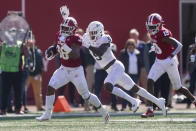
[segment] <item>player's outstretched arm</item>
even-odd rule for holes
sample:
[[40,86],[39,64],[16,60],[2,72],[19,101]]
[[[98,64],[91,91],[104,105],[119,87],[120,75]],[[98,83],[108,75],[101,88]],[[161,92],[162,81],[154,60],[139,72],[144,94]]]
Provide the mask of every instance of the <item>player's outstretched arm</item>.
[[106,44],[103,44],[99,47],[94,47],[90,46],[89,48],[92,52],[98,56],[102,56],[106,51],[109,46],[110,48],[110,44],[108,43],[104,43]]

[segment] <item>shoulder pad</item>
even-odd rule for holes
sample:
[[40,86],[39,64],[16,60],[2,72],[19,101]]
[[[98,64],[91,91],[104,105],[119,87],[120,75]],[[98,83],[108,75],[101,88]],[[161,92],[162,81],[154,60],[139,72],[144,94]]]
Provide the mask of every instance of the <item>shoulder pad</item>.
[[161,36],[165,37],[170,36],[172,36],[170,31],[167,29],[165,28],[160,31],[161,32]]

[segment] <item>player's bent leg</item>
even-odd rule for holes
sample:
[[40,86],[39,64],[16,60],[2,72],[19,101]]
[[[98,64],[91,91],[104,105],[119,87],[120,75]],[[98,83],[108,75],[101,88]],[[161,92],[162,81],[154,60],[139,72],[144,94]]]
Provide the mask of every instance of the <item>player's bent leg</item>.
[[89,103],[93,105],[97,108],[99,108],[101,105],[101,103],[97,96],[89,92],[88,92],[84,94],[81,94],[83,99],[89,101]]
[[52,115],[52,110],[55,98],[55,89],[53,87],[49,86],[48,86],[46,98],[45,110],[46,109],[44,113],[39,117],[36,117],[36,120],[41,121],[43,121],[50,120]]
[[174,88],[178,91],[176,92],[178,92],[184,95],[192,101],[193,101],[196,107],[196,102],[195,98],[192,94],[187,88],[182,86],[180,76],[178,69],[178,62],[176,57],[174,60],[173,58],[173,66],[169,66],[171,67],[166,69],[168,69],[167,72],[173,87]]
[[115,86],[113,87],[114,86],[110,83],[108,82],[104,84],[104,89],[115,95],[124,99],[128,101],[132,104],[132,111],[135,112],[136,112],[139,107],[139,106],[141,102],[139,99],[136,99],[132,97],[125,92],[119,88]]
[[[162,68],[161,64],[162,66],[161,62],[157,61],[155,61],[155,62],[152,66],[148,75],[147,88],[147,92],[148,90],[149,94],[154,94],[154,82],[166,71]],[[148,108],[146,112],[141,115],[141,117],[145,117],[143,118],[149,117],[153,117],[154,115],[153,107],[153,103],[157,104],[158,103],[154,103],[158,101],[152,98],[149,99],[151,100],[147,99],[148,100],[147,103]],[[164,111],[163,114],[166,115],[166,111],[164,107],[166,107],[164,106],[163,109],[161,108]],[[157,99],[160,100],[162,102],[164,102],[164,105],[165,105],[164,99],[160,98],[162,99]],[[139,92],[142,94],[143,91]],[[151,101],[154,100],[155,100],[155,102]]]
[[[153,104],[151,101],[147,100],[147,104],[148,108],[147,111],[142,114],[141,115],[142,118],[153,117],[154,117],[154,113]],[[147,90],[150,94],[154,94],[154,80],[153,80],[149,78],[148,77],[147,84]]]
[[193,101],[193,102],[196,108],[196,99],[188,89],[182,86],[181,88],[176,91],[184,95],[192,101]]
[[102,115],[104,119],[104,123],[107,124],[109,121],[110,116],[109,113],[107,106],[101,104],[101,103],[97,96],[93,94],[88,91],[87,91],[82,94],[81,95],[83,99],[89,101],[89,103],[90,103],[98,109],[98,110]]
[[[154,94],[154,81],[152,79],[148,79],[147,82],[147,90],[150,94]],[[153,103],[150,101],[148,101],[147,106],[153,106]]]
[[161,109],[162,109],[163,115],[166,116],[167,115],[167,111],[165,105],[165,99],[163,98],[159,98],[159,99],[152,95],[144,89],[135,84],[131,90],[141,96],[150,101],[154,103]]

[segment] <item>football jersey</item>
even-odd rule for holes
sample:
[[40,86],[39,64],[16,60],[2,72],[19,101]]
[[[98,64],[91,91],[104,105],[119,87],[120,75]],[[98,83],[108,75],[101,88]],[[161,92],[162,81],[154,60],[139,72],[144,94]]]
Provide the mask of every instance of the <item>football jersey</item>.
[[80,57],[76,59],[69,58],[69,57],[64,50],[63,51],[61,47],[64,45],[62,44],[67,44],[71,49],[71,45],[74,44],[76,44],[80,46],[82,45],[82,40],[80,36],[76,34],[69,36],[65,38],[65,37],[59,34],[58,33],[57,40],[57,49],[60,55],[60,61],[63,66],[70,67],[77,67],[81,65],[82,65],[81,59]]
[[172,45],[169,43],[162,42],[162,38],[165,37],[172,37],[172,33],[170,32],[171,31],[163,27],[159,32],[154,35],[151,35],[151,41],[153,45],[155,48],[156,57],[159,59],[165,59],[170,56],[173,51],[174,51],[174,49],[173,45]]
[[[98,56],[95,54],[90,50],[90,52],[93,57],[100,66],[102,68],[103,68],[110,62],[114,59],[116,59],[112,51],[111,47],[109,47],[109,49],[108,47],[106,51],[102,56]],[[99,47],[103,44],[107,44],[105,43],[110,44],[112,42],[112,38],[108,35],[104,35],[106,34],[103,35],[98,39],[94,42],[89,41],[90,45],[93,47]]]

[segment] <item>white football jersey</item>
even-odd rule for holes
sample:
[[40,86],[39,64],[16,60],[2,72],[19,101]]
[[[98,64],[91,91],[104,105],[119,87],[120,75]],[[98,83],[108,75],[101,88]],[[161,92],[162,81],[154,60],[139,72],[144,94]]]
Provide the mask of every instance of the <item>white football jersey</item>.
[[[91,55],[93,56],[96,61],[100,66],[102,68],[104,67],[110,62],[114,59],[116,59],[116,58],[113,53],[111,48],[110,46],[102,56],[98,56],[95,54],[90,50]],[[104,35],[99,38],[99,39],[94,42],[87,40],[87,39],[83,41],[90,43],[89,44],[93,47],[99,47],[103,44],[108,43],[109,45],[112,41],[112,39],[109,35],[105,35],[104,33]],[[87,36],[85,34],[84,34],[84,36]],[[84,37],[82,37],[84,38],[86,37]]]

